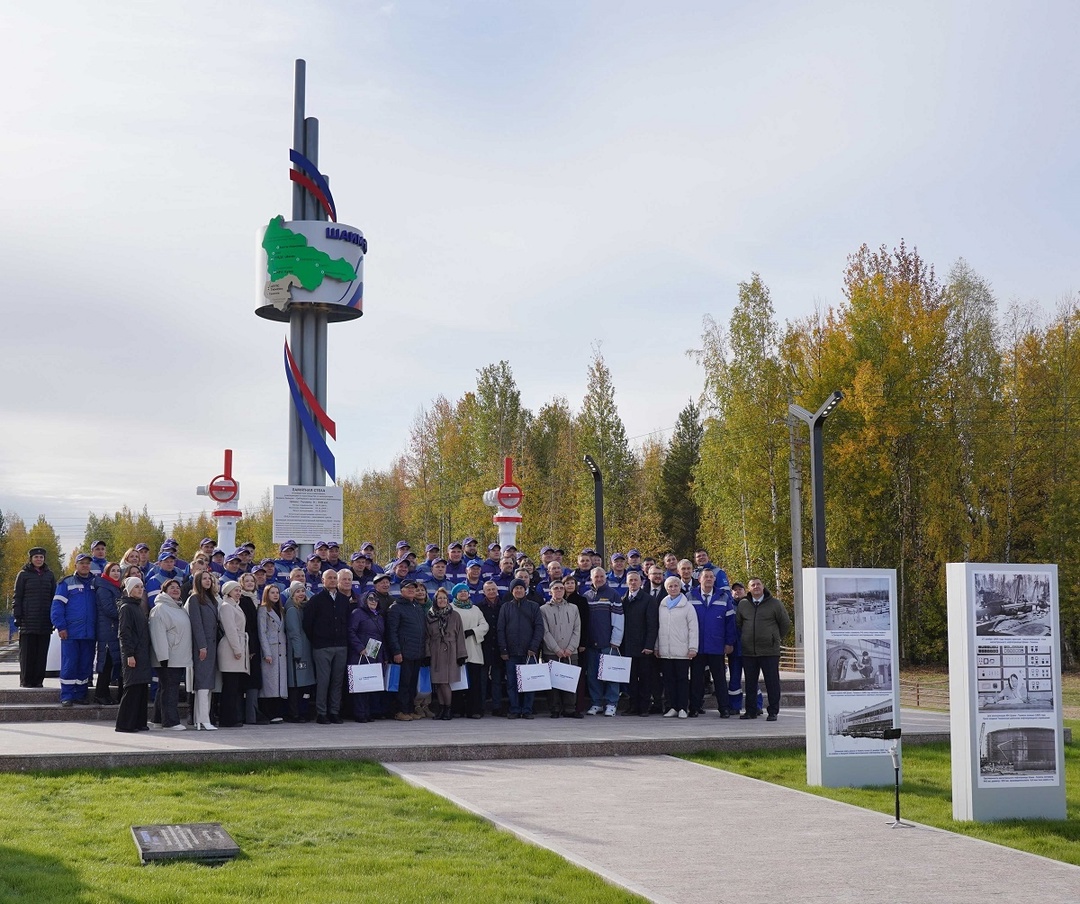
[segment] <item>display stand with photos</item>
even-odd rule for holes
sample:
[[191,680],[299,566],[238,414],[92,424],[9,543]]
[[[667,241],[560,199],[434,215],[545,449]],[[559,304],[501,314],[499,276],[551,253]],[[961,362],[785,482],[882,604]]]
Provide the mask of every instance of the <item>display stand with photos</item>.
[[832,787],[857,787],[892,784],[896,776],[891,752],[897,750],[900,724],[895,569],[812,568],[803,570],[804,585],[807,776],[808,785]]
[[989,821],[1016,818],[1066,818],[1057,569],[1055,565],[949,563],[947,567],[953,814],[956,820]]

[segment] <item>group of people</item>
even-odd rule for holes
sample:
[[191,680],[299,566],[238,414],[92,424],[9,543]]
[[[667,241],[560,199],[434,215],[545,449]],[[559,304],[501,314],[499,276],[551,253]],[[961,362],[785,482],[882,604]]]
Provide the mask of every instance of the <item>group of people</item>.
[[[20,674],[22,686],[42,687],[50,635],[55,628],[60,644],[60,706],[118,705],[117,731],[147,731],[150,698],[157,725],[182,731],[179,704],[181,686],[192,696],[191,724],[198,729],[312,720],[324,725],[353,720],[482,717],[487,713],[532,720],[535,694],[518,691],[518,667],[548,661],[581,668],[577,691],[551,690],[549,717],[615,716],[624,697],[623,715],[693,718],[704,714],[710,686],[719,717],[757,718],[761,713],[757,683],[764,676],[769,721],[778,718],[780,644],[791,627],[787,609],[756,578],[733,584],[702,548],[690,559],[643,557],[638,549],[613,554],[606,566],[593,549],[583,549],[571,568],[560,549],[545,545],[536,563],[518,550],[490,544],[483,556],[474,537],[446,549],[428,543],[421,559],[401,540],[390,563],[379,565],[368,542],[344,561],[339,543],[322,542],[301,562],[295,541],[281,543],[276,558],[257,559],[253,543],[227,553],[206,537],[189,563],[180,558],[177,542],[167,539],[152,562],[148,545],[140,543],[113,562],[102,540],[76,556],[75,573],[56,581],[37,546],[16,579],[13,611],[20,633]],[[385,677],[387,690],[349,694],[350,665],[376,667]],[[606,656],[629,659],[629,673],[614,681],[604,665]]]

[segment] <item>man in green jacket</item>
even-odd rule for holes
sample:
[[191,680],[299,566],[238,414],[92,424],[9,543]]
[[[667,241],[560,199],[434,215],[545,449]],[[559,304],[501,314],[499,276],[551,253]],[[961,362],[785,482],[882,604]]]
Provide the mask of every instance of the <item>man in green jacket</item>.
[[748,594],[739,601],[736,610],[736,624],[741,636],[743,666],[745,681],[745,712],[739,719],[755,719],[760,713],[757,708],[759,673],[764,677],[768,699],[767,710],[767,721],[776,721],[779,708],[781,687],[779,673],[781,642],[790,629],[791,621],[784,604],[768,592],[760,578],[754,577],[747,583]]

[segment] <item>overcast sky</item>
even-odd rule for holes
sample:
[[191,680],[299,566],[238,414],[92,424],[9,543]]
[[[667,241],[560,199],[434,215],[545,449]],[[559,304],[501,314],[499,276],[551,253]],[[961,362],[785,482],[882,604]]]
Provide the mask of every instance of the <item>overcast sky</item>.
[[895,246],[903,237],[944,275],[959,256],[992,285],[1000,304],[1031,299],[1049,309],[1076,289],[1079,5],[1072,3],[753,3],[255,2],[162,4],[53,1],[4,5],[0,13],[3,141],[3,430],[0,436],[0,508],[32,520],[45,513],[70,548],[82,537],[86,514],[145,505],[166,524],[207,507],[193,489],[219,473],[223,448],[231,447],[246,501],[287,478],[287,392],[280,349],[287,327],[255,317],[255,234],[271,216],[289,213],[293,60],[307,59],[307,112],[320,119],[320,168],[331,180],[341,222],[361,228],[369,239],[363,319],[330,327],[328,410],[340,427],[334,448],[341,477],[385,466],[403,449],[413,417],[439,392],[454,400],[474,385],[476,368],[506,357],[532,409],[558,394],[579,406],[593,342],[601,341],[631,438],[671,428],[680,409],[701,391],[702,374],[683,352],[697,343],[704,314],[727,320],[740,282],[759,271],[783,321],[839,301],[845,258],[862,244]]

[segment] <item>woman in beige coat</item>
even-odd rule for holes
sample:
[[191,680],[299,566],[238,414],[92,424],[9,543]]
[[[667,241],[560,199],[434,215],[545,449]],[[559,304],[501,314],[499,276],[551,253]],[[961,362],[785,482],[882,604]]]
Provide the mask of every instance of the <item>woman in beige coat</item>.
[[440,709],[435,718],[450,721],[452,696],[450,684],[458,679],[461,666],[468,661],[462,620],[458,613],[450,604],[449,594],[443,587],[436,591],[433,605],[425,620],[425,647],[427,663],[430,667],[432,690],[438,701]]
[[682,584],[679,576],[668,577],[664,585],[668,596],[659,603],[659,627],[655,653],[662,663],[665,697],[668,707],[664,717],[688,718],[689,705],[689,663],[696,655],[699,641],[697,616],[693,606],[682,592]]
[[227,581],[222,588],[222,597],[218,614],[224,636],[218,642],[217,663],[222,675],[222,689],[220,703],[219,728],[243,726],[243,683],[248,672],[248,640],[245,615],[239,605],[241,593],[240,585],[234,581]]

